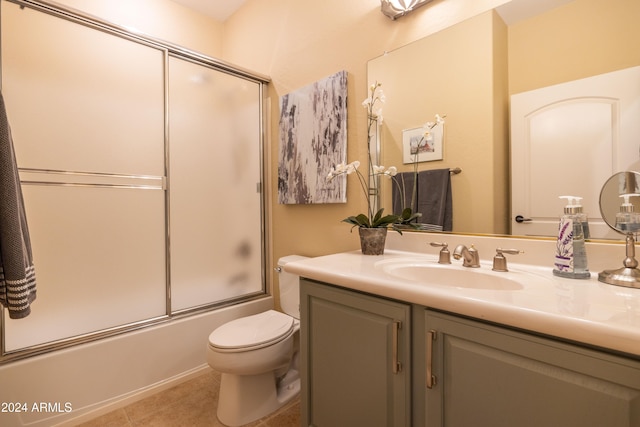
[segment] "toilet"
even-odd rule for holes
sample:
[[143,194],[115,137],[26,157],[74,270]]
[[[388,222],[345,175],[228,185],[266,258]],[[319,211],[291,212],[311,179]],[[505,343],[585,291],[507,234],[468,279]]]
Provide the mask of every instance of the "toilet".
[[284,272],[281,268],[289,262],[304,259],[302,256],[293,255],[278,259],[280,303],[284,313],[274,310],[270,310],[257,314],[233,320],[215,329],[209,336],[207,352],[207,362],[215,370],[221,373],[221,382],[219,394],[217,415],[220,422],[231,427],[247,424],[273,412],[281,407],[298,394],[300,390],[300,379],[298,371],[299,331],[299,276]]

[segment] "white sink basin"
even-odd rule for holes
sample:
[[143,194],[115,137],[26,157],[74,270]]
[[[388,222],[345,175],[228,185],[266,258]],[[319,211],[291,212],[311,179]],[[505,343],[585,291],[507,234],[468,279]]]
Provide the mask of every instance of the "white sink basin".
[[510,272],[495,272],[485,266],[478,268],[468,268],[455,265],[447,265],[426,261],[414,260],[390,259],[376,262],[376,268],[385,274],[398,278],[427,285],[442,285],[460,288],[513,291],[523,289],[523,284],[518,280],[510,276]]

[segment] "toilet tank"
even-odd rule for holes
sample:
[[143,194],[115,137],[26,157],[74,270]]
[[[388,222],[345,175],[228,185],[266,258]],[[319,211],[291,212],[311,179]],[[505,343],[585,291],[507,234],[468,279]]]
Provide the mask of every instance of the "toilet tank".
[[280,297],[280,306],[285,313],[297,319],[300,319],[299,300],[299,276],[297,275],[285,272],[283,268],[289,262],[307,259],[307,257],[296,255],[284,256],[278,260],[278,270]]

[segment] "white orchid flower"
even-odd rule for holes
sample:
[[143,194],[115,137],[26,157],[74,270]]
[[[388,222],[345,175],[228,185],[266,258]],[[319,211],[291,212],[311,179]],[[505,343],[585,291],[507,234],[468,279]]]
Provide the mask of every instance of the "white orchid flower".
[[386,100],[383,90],[381,88],[381,83],[376,82],[370,86],[370,96],[363,101],[362,104],[368,111],[369,119],[376,119],[382,122],[382,106],[376,104],[380,103],[384,104]]
[[353,162],[346,165],[343,164],[342,168],[341,173],[351,174],[356,171],[359,166],[360,166],[360,162],[356,160],[356,161]]
[[326,178],[327,182],[328,181],[332,180],[335,177],[339,175],[335,168],[332,168],[328,174]]
[[397,175],[397,168],[394,166],[390,166],[384,173],[384,174],[389,176],[392,177]]
[[338,164],[334,167],[332,167],[326,178],[328,182],[337,176],[341,175],[347,172],[347,170],[348,166],[343,162],[339,164]]

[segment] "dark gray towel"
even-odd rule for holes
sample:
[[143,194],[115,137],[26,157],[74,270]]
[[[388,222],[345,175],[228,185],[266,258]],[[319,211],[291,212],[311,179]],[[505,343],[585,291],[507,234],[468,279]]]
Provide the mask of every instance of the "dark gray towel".
[[417,212],[422,213],[421,222],[428,224],[442,225],[443,231],[452,231],[452,195],[449,168],[445,169],[427,170],[418,173],[418,183]]
[[27,225],[23,198],[13,144],[4,101],[0,92],[0,303],[8,309],[10,318],[14,319],[23,318],[29,315],[31,310],[30,305],[36,298],[36,280],[29,234]]
[[412,206],[412,198],[414,186],[414,178],[415,176],[413,172],[404,172],[396,175],[393,179],[395,181],[392,186],[392,209],[394,214],[400,215],[404,209],[404,208]]
[[[418,172],[417,177],[417,196],[415,212],[423,214],[418,220],[418,223],[433,226],[444,231],[452,231],[452,194],[449,169],[437,169]],[[414,183],[414,172],[406,172],[395,176],[396,180],[400,184],[400,188],[394,184],[392,195],[393,212],[396,214],[401,214],[403,207],[410,207]],[[404,189],[404,204],[402,200],[402,184],[403,180],[405,184]]]

